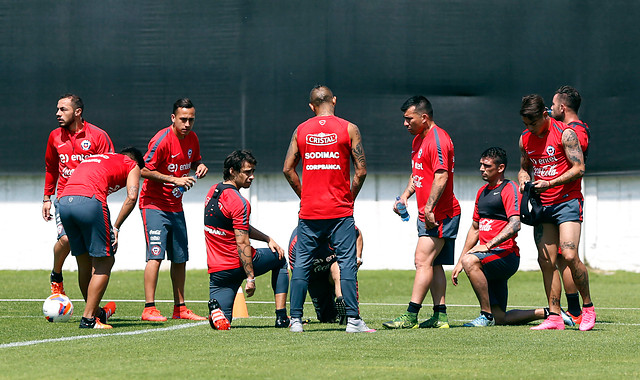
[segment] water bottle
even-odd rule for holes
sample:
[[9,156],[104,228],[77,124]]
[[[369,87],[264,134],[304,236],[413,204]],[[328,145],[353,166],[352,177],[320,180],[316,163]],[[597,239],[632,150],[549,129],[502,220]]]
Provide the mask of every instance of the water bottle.
[[[184,194],[188,189],[186,187],[182,186],[177,186],[179,187],[174,187],[173,191],[172,189],[172,194],[177,198],[178,198]],[[197,174],[196,176],[191,177],[194,179],[194,185],[198,178]]]
[[[400,214],[401,219],[405,222],[410,220],[410,215],[407,210],[406,207],[406,205],[400,202],[398,202],[396,207]],[[398,195],[396,198],[397,201],[401,199],[400,198]]]

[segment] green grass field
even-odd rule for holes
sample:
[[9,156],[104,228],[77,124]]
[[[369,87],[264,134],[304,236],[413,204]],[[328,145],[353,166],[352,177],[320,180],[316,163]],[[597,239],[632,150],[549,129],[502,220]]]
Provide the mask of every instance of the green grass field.
[[[70,323],[47,323],[41,313],[42,300],[48,295],[48,273],[44,271],[0,271],[0,378],[238,378],[406,378],[579,378],[640,377],[640,274],[624,272],[606,273],[590,272],[591,289],[599,319],[593,331],[581,333],[576,327],[561,331],[530,331],[528,326],[500,326],[488,328],[461,328],[463,323],[476,317],[479,311],[474,294],[464,274],[458,287],[448,286],[447,301],[451,328],[439,330],[421,329],[395,331],[383,330],[381,324],[403,312],[409,299],[413,277],[413,271],[361,271],[359,275],[361,312],[368,325],[379,330],[374,334],[346,334],[341,326],[316,323],[312,305],[305,305],[305,314],[313,319],[302,334],[294,334],[285,329],[275,329],[272,296],[267,276],[258,279],[256,296],[248,300],[250,318],[234,320],[231,331],[213,331],[206,322],[172,321],[161,323],[141,322],[140,317],[143,306],[142,271],[114,272],[104,300],[116,300],[118,308],[110,323],[115,327],[110,330],[79,330],[78,325],[83,306],[73,271],[65,273],[66,292],[74,302],[75,314]],[[545,305],[540,272],[518,272],[510,282],[510,308],[526,308]],[[188,271],[186,294],[189,308],[202,315],[207,314],[208,277],[205,271]],[[172,300],[169,273],[162,271],[157,296],[159,300]],[[170,316],[172,302],[158,302],[158,309]],[[431,313],[431,306],[426,303],[419,317],[425,320]]]

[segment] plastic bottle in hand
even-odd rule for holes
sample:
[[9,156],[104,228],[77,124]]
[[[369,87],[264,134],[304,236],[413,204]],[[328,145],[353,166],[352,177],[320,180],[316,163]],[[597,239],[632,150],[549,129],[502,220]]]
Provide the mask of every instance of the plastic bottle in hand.
[[[188,190],[186,187],[182,186],[177,186],[179,187],[174,187],[173,191],[172,189],[172,194],[177,198],[178,198],[183,195],[183,193],[187,191]],[[192,177],[194,180],[194,185],[198,178],[198,176],[196,175]]]
[[[410,217],[410,215],[407,210],[406,207],[406,205],[400,202],[398,202],[396,206],[401,218],[403,222],[409,221]],[[400,198],[399,196],[395,198],[397,201],[401,199]]]

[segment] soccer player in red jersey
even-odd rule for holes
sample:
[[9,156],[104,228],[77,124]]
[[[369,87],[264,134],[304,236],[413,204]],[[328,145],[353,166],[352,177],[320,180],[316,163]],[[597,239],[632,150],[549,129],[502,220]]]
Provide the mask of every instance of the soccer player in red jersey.
[[[245,290],[248,297],[252,297],[256,289],[255,277],[271,272],[271,283],[275,298],[276,316],[275,327],[284,328],[289,327],[289,320],[286,310],[286,299],[289,283],[289,279],[284,251],[273,239],[258,230],[250,224],[251,205],[238,191],[251,186],[257,161],[251,153],[245,150],[238,150],[231,153],[224,161],[224,181],[211,187],[205,199],[204,226],[208,269],[210,280],[210,316],[216,306],[220,308],[229,322],[231,322],[233,306],[237,291],[246,278]],[[250,238],[268,243],[268,248],[254,249],[250,243]],[[229,326],[220,328],[212,324],[213,328],[224,329]]]
[[583,299],[582,319],[579,329],[583,331],[591,330],[595,324],[596,316],[590,294],[587,268],[581,261],[578,255],[578,248],[582,218],[582,206],[581,179],[585,170],[583,154],[577,135],[573,129],[549,116],[546,111],[543,99],[538,95],[528,95],[523,98],[520,113],[526,128],[520,137],[521,167],[518,176],[521,193],[524,189],[525,183],[533,180],[534,187],[540,194],[543,207],[542,222],[534,227],[534,238],[538,251],[538,259],[543,275],[545,290],[548,298],[550,313],[549,317],[541,324],[532,328],[537,330],[548,329],[564,329],[564,323],[561,316],[560,303],[561,283],[556,264],[558,251],[561,247],[563,257],[570,269],[576,286]]
[[[86,328],[107,329],[113,327],[107,324],[107,320],[115,311],[116,307],[114,302],[107,303],[104,308],[98,307],[108,284],[118,245],[118,237],[120,228],[135,206],[138,196],[140,171],[144,164],[142,153],[134,148],[124,148],[120,154],[108,153],[89,156],[79,165],[69,179],[59,201],[60,217],[68,235],[72,254],[77,259],[79,284],[86,304],[79,327]],[[125,187],[127,188],[127,196],[112,228],[109,209],[107,205],[107,196]]]
[[[291,321],[290,331],[302,332],[303,303],[306,296],[313,259],[317,258],[328,242],[334,247],[340,271],[340,281],[347,314],[347,332],[373,332],[360,317],[357,296],[356,282],[357,278],[356,235],[353,214],[353,204],[366,177],[366,161],[360,133],[356,125],[335,116],[336,98],[327,86],[317,85],[311,90],[309,106],[315,115],[297,127],[293,134],[284,163],[283,172],[293,190],[301,199],[299,212],[297,258],[292,271],[290,303]],[[302,160],[302,181],[295,169]],[[350,165],[353,161],[355,173],[350,181]]]
[[[383,323],[384,327],[393,329],[408,328],[449,328],[445,299],[446,279],[442,265],[454,265],[455,239],[457,235],[460,217],[460,206],[453,192],[454,148],[450,136],[434,122],[432,104],[423,96],[415,96],[408,99],[401,108],[404,114],[404,125],[414,137],[411,155],[412,173],[406,188],[394,205],[394,212],[400,214],[396,206],[400,203],[407,205],[407,199],[415,193],[419,212],[417,224],[419,237],[415,252],[415,261],[416,271],[412,293],[407,312],[393,320]],[[434,315],[418,326],[418,313],[428,290],[432,294]]]
[[[551,116],[557,120],[566,124],[576,132],[583,152],[585,164],[586,165],[590,135],[590,131],[588,125],[579,119],[578,112],[581,102],[581,97],[578,91],[574,88],[570,86],[561,86],[555,93],[553,99],[551,109]],[[578,290],[575,284],[570,270],[563,257],[560,250],[557,259],[557,265],[560,272],[567,301],[567,311],[576,325],[581,323],[581,310]]]
[[64,262],[70,251],[69,241],[59,216],[58,209],[58,199],[75,168],[81,163],[84,158],[94,154],[113,152],[113,144],[107,133],[101,129],[83,119],[84,104],[81,98],[74,94],[64,94],[58,100],[56,116],[59,127],[51,131],[47,143],[45,158],[45,181],[42,214],[43,220],[48,221],[52,219],[51,210],[51,196],[56,194],[56,184],[58,196],[55,201],[55,218],[57,230],[57,241],[54,246],[54,261],[50,278],[52,294],[60,293],[65,294],[64,290],[62,270]]
[[171,117],[172,125],[161,130],[150,140],[145,158],[145,167],[141,173],[144,180],[140,195],[140,206],[143,222],[147,247],[145,272],[144,273],[145,307],[142,314],[142,320],[153,321],[167,321],[155,306],[155,295],[160,265],[165,256],[171,261],[171,277],[173,286],[174,304],[173,319],[205,320],[206,318],[197,315],[185,306],[184,291],[188,250],[187,232],[182,203],[183,192],[195,185],[195,178],[188,175],[194,169],[196,178],[203,178],[209,170],[201,161],[199,141],[196,134],[192,130],[195,120],[195,107],[189,98],[181,98],[174,103]]
[[519,250],[515,240],[520,227],[520,210],[519,193],[517,184],[505,178],[504,173],[507,166],[507,154],[502,148],[492,147],[482,153],[480,161],[480,170],[483,180],[487,182],[477,193],[472,224],[469,229],[461,256],[450,277],[454,285],[458,285],[458,275],[464,268],[480,304],[481,312],[477,318],[465,324],[466,327],[483,327],[507,323],[506,312],[508,294],[507,281],[518,270],[520,259]]

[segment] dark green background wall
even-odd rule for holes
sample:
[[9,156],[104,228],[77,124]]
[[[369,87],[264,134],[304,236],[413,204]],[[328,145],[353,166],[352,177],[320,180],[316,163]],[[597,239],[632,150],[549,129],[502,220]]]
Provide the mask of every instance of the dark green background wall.
[[312,115],[307,106],[308,91],[316,82],[331,86],[338,98],[337,114],[361,127],[370,172],[409,172],[410,135],[403,129],[400,106],[409,95],[424,94],[433,102],[436,122],[451,133],[456,149],[457,172],[476,171],[479,154],[488,146],[501,145],[510,153],[512,171],[518,164],[517,139],[523,128],[518,112],[522,95],[539,92],[549,104],[556,88],[566,83],[577,87],[584,97],[581,116],[593,129],[588,173],[640,171],[637,148],[640,133],[635,125],[640,85],[639,1],[380,1],[194,1],[183,4],[167,1],[1,1],[0,6],[0,75],[1,111],[0,173],[43,173],[45,143],[49,131],[56,127],[55,106],[59,94],[73,91],[85,99],[85,119],[108,131],[117,147],[132,145],[144,149],[153,133],[170,123],[171,104],[179,97],[189,96],[198,109],[195,130],[199,136],[205,162],[217,173],[226,154],[240,146],[254,150],[261,171],[280,171],[290,137],[296,125]]

